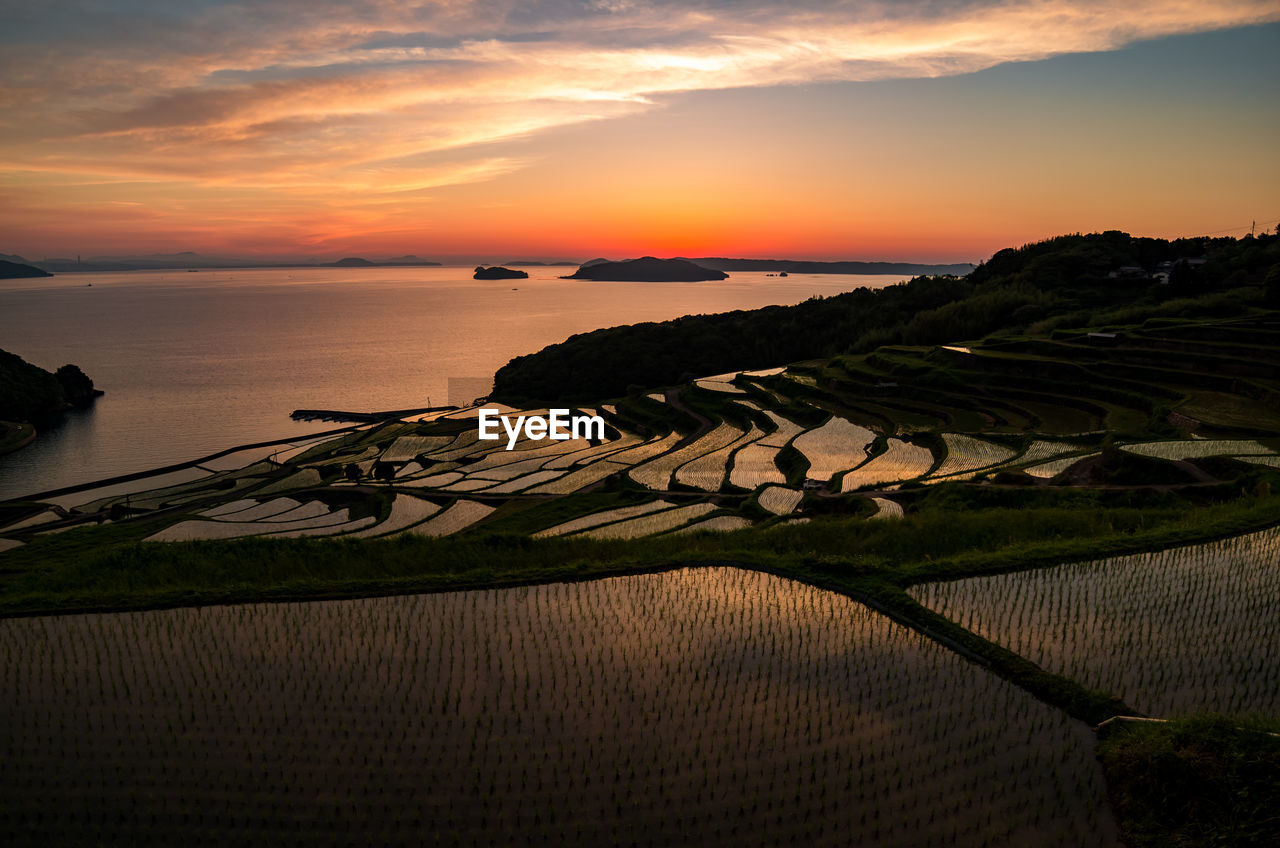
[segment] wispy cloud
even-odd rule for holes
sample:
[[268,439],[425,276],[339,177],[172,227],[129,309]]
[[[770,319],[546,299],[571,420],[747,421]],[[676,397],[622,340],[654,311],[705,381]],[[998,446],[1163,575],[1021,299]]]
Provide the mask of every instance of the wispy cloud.
[[236,185],[280,192],[338,191],[373,196],[417,191],[453,182],[486,180],[520,166],[519,159],[493,154],[488,145],[569,125],[636,113],[683,92],[848,80],[943,76],[1074,52],[1111,50],[1142,39],[1279,20],[1280,8],[1273,0],[1160,0],[1131,4],[1053,0],[882,2],[656,2],[652,0],[439,0],[415,3],[398,0],[277,0],[266,2],[53,0],[14,11],[0,39],[0,173],[35,172],[204,186]]

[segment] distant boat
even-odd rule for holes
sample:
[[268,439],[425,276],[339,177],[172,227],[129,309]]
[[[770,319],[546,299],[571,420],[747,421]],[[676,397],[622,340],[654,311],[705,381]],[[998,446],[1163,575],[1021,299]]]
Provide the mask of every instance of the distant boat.
[[779,277],[787,277],[789,276],[788,272],[784,271],[783,271],[778,274]]

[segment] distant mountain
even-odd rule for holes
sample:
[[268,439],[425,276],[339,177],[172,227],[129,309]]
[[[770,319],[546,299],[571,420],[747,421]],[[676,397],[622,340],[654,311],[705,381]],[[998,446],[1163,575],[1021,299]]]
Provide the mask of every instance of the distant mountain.
[[718,280],[725,279],[728,275],[722,271],[706,268],[684,259],[660,259],[653,257],[645,257],[638,259],[620,262],[606,262],[580,267],[578,271],[564,278],[604,281],[676,282]]
[[607,263],[612,261],[605,258],[594,258],[581,263],[580,267],[585,268],[604,263]]
[[431,266],[438,267],[443,263],[424,260],[415,255],[405,255],[380,262],[373,262],[372,265],[385,266],[397,266],[401,265],[410,266]]
[[827,274],[892,275],[916,276],[921,275],[943,275],[948,274],[962,276],[969,273],[975,266],[966,263],[944,264],[932,264],[874,261],[843,261],[829,262],[775,259],[752,259],[709,257],[701,257],[688,260],[704,267],[725,271],[756,271]]
[[39,268],[23,263],[6,260],[0,260],[0,279],[49,277],[53,275]]
[[180,253],[133,256],[97,256],[85,258],[51,258],[29,263],[45,270],[58,272],[69,271],[114,272],[141,270],[215,269],[221,270],[247,268],[375,267],[384,266],[438,266],[442,263],[423,260],[413,256],[405,256],[383,262],[351,257],[328,263],[315,259],[292,261],[270,260],[266,261],[233,257],[209,257],[190,251]]
[[562,266],[569,267],[573,267],[579,263],[567,261],[550,261],[550,262],[526,260],[514,260],[504,263],[504,265],[511,266],[554,267]]

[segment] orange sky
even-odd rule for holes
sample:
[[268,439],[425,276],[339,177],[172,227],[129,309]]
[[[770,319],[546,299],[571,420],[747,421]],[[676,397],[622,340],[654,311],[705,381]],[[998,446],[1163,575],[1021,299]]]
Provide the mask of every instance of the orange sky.
[[335,255],[582,259],[598,255],[733,255],[954,261],[982,259],[997,248],[1063,232],[1115,229],[1172,237],[1241,227],[1280,216],[1280,99],[1275,93],[1280,7],[1274,0],[1116,4],[1043,0],[872,3],[658,2],[476,2],[238,3],[143,0],[126,5],[83,0],[71,16],[56,3],[34,5],[0,36],[0,251],[31,257],[180,251],[278,257]]

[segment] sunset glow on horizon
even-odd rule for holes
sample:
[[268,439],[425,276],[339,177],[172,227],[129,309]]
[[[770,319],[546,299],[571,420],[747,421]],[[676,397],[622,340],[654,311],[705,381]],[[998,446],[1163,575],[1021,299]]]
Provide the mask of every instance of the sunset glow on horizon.
[[650,2],[623,0],[515,2],[205,2],[59,0],[0,12],[0,253],[40,257],[178,252],[265,257],[399,256],[561,259],[656,254],[977,262],[1002,247],[1066,232],[1115,229],[1162,238],[1247,229],[1280,217],[1280,93],[1280,5],[1273,0],[1157,1],[1135,4],[1041,0],[878,3]]

